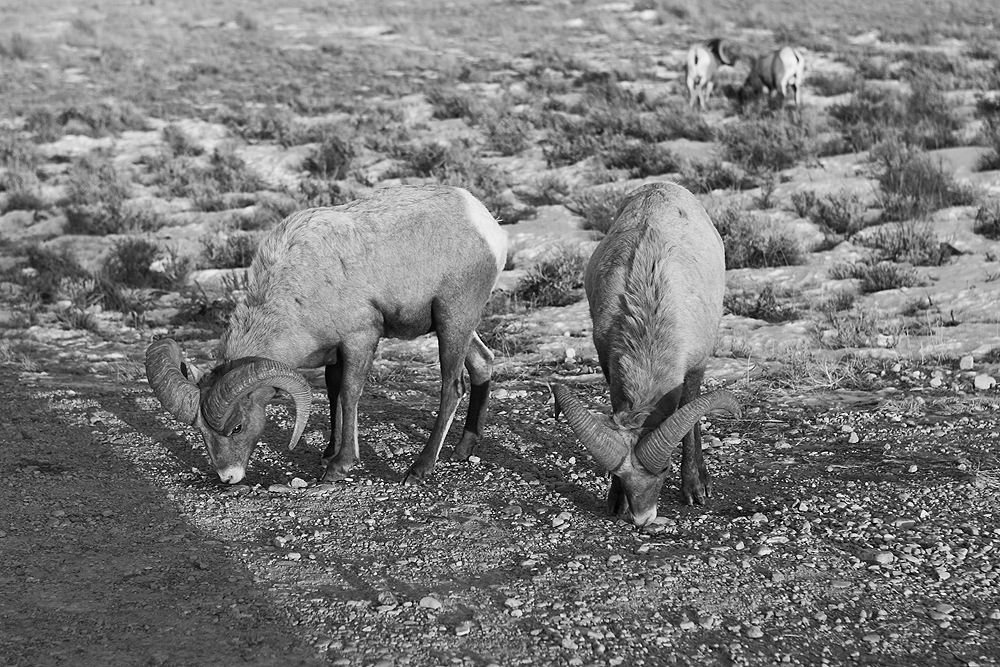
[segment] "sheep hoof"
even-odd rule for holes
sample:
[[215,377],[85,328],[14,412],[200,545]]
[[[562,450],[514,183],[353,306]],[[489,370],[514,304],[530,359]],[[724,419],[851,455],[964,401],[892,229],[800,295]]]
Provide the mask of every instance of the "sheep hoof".
[[422,485],[430,474],[430,471],[424,471],[415,465],[410,467],[404,476],[402,482],[405,485]]
[[466,433],[463,436],[450,455],[448,460],[457,461],[466,461],[473,455],[474,449],[478,441],[475,437],[466,437]]
[[343,481],[349,477],[349,469],[345,469],[337,466],[331,463],[326,469],[322,477],[321,482],[325,483],[338,482]]
[[711,482],[707,479],[703,480],[699,480],[689,483],[686,479],[682,484],[682,492],[683,500],[686,505],[704,505],[711,494]]

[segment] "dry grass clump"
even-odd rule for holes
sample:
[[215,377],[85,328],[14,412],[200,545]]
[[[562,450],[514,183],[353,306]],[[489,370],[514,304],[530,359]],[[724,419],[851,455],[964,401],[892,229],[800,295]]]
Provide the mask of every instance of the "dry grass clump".
[[201,264],[206,268],[213,268],[224,269],[249,267],[256,253],[260,240],[260,233],[235,230],[204,236],[201,240],[202,247],[201,256]]
[[148,130],[148,122],[145,114],[136,106],[128,102],[104,101],[96,103],[69,106],[61,109],[46,107],[37,107],[26,116],[25,130],[34,135],[35,140],[42,143],[54,141],[67,133],[84,135],[93,137],[116,136],[127,130]]
[[976,113],[983,121],[983,127],[980,141],[990,149],[980,157],[977,167],[980,171],[1000,169],[1000,97],[988,96],[982,96],[977,100]]
[[823,318],[816,328],[817,339],[822,346],[832,349],[884,347],[893,347],[897,338],[902,331],[899,325],[886,321],[878,311],[866,308],[855,308],[845,311],[829,311],[823,313]]
[[357,155],[357,151],[352,133],[337,127],[326,126],[319,141],[319,145],[313,149],[303,162],[303,169],[316,177],[333,180],[342,180],[348,177],[354,160]]
[[126,237],[116,241],[101,270],[101,276],[111,283],[132,288],[148,288],[171,289],[182,283],[190,267],[190,262],[170,252],[166,252],[156,243],[137,237]]
[[690,161],[683,163],[680,169],[679,181],[684,187],[697,194],[707,194],[718,189],[725,189],[742,190],[757,187],[757,180],[750,177],[741,167],[715,159],[709,162]]
[[882,227],[860,239],[861,244],[878,250],[882,259],[894,262],[903,262],[918,266],[939,266],[947,262],[952,255],[951,246],[940,241],[930,225],[924,222],[912,220],[906,220]]
[[[805,216],[822,228],[825,232],[850,237],[865,226],[865,213],[868,207],[867,201],[857,192],[848,190],[840,190],[815,200],[806,212]],[[805,207],[807,202],[800,200],[796,206]]]
[[68,172],[68,190],[66,198],[60,203],[67,214],[67,233],[98,235],[129,233],[155,230],[165,222],[154,212],[129,206],[127,202],[132,190],[129,178],[118,170],[108,156],[102,153],[93,153],[81,157],[72,164]]
[[[235,151],[232,146],[224,145],[216,148],[207,159],[202,156],[194,157],[189,154],[175,155],[167,151],[163,155],[147,158],[146,163],[150,171],[148,179],[152,184],[159,185],[167,197],[190,197],[197,209],[204,211],[219,211],[247,206],[253,203],[255,194],[265,188],[265,182],[245,162]],[[174,151],[175,145],[169,144],[167,150]]]

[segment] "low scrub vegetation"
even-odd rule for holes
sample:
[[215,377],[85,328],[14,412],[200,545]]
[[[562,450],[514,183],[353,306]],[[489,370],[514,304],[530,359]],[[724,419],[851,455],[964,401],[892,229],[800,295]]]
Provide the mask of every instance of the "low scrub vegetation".
[[880,258],[894,262],[903,262],[918,266],[939,266],[947,262],[952,254],[950,246],[941,242],[928,223],[914,220],[906,220],[883,226],[860,238],[861,244],[878,250]]
[[780,171],[792,167],[797,163],[815,155],[816,150],[814,133],[808,123],[780,114],[773,114],[747,119],[741,122],[728,125],[720,134],[719,138],[725,159],[741,165],[749,173],[757,173],[764,170]]
[[152,211],[135,207],[128,204],[132,189],[129,178],[119,171],[108,156],[100,153],[93,153],[80,158],[71,165],[68,174],[67,196],[61,203],[67,215],[67,233],[96,235],[123,234],[154,230],[163,225],[163,220]]
[[582,228],[586,230],[592,230],[604,235],[611,226],[622,203],[626,196],[632,189],[622,183],[591,188],[577,192],[564,204],[568,209],[583,219]]
[[724,301],[724,307],[727,312],[736,315],[761,320],[772,323],[780,323],[796,319],[800,315],[795,307],[787,303],[782,303],[780,299],[785,299],[790,295],[769,284],[759,288],[727,289]]
[[303,169],[316,177],[333,180],[341,180],[347,178],[357,153],[351,134],[338,128],[331,128],[323,134],[318,147],[314,147],[303,163]]
[[[825,232],[850,237],[865,226],[864,216],[868,207],[864,198],[856,192],[847,190],[843,190],[828,194],[811,202],[806,211],[806,217],[821,227]],[[806,207],[808,202],[801,200],[797,206]]]
[[881,347],[894,347],[901,331],[899,326],[884,319],[876,310],[864,308],[854,308],[844,311],[828,311],[823,314],[823,321],[816,327],[820,344],[831,349]]
[[908,144],[923,148],[940,148],[958,145],[959,135],[963,123],[954,106],[932,80],[917,78],[912,81],[913,93],[906,94],[894,89],[863,82],[846,103],[831,106],[829,113],[839,127],[846,149],[852,151],[867,150],[878,143],[897,138]]
[[259,232],[231,231],[202,237],[201,265],[205,268],[213,268],[224,269],[249,267],[257,250],[260,239]]
[[165,251],[156,243],[138,237],[127,237],[117,241],[108,256],[101,271],[101,277],[113,284],[133,288],[147,288],[172,289],[182,283],[188,272],[191,262],[180,258],[174,253]]
[[974,204],[978,195],[972,188],[957,183],[951,173],[945,170],[940,161],[936,162],[925,153],[898,140],[890,140],[877,145],[871,151],[869,158],[870,171],[880,187],[880,203],[883,209],[883,219],[890,221],[905,220],[924,216],[936,210],[947,207]]
[[829,271],[830,278],[835,280],[854,279],[859,281],[858,288],[865,294],[887,290],[918,285],[918,280],[913,269],[899,265],[889,261],[882,261],[872,259],[861,262],[836,264]]
[[684,163],[680,170],[679,183],[696,194],[707,194],[718,189],[727,189],[740,190],[749,189],[757,186],[757,180],[750,177],[741,167],[715,159],[709,162],[701,162],[693,161]]
[[584,275],[589,257],[577,249],[562,248],[550,256],[540,261],[529,269],[526,275],[519,280],[512,294],[520,302],[530,307],[564,306],[574,303],[583,297]]
[[768,220],[733,204],[712,213],[712,219],[723,240],[726,253],[726,268],[730,269],[784,266],[800,264],[804,259],[804,251],[796,238]]
[[974,232],[992,240],[1000,240],[1000,199],[992,198],[980,205],[977,209],[974,221]]

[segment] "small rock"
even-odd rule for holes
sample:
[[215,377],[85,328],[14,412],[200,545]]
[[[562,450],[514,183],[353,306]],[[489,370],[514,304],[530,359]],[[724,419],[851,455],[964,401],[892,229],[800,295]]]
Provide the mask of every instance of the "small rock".
[[764,514],[757,512],[752,515],[750,519],[751,523],[768,523],[768,518]]
[[507,598],[504,603],[505,606],[509,608],[514,609],[522,606],[523,602],[516,598]]
[[744,634],[749,638],[760,638],[764,636],[763,630],[759,626],[753,625],[755,626],[749,626],[744,629]]
[[978,374],[974,379],[974,385],[977,390],[984,391],[994,388],[997,383],[996,379],[991,376],[984,374]]
[[870,564],[883,565],[887,565],[891,563],[895,560],[894,555],[888,551],[872,549],[865,549],[859,554],[859,559]]
[[695,622],[689,619],[685,619],[679,623],[679,628],[686,631],[694,629],[697,626]]
[[388,591],[383,591],[378,594],[377,599],[380,605],[389,606],[398,606],[398,601],[392,593]]
[[854,444],[858,443],[860,439],[857,433],[853,431],[852,431],[849,437],[849,444]]
[[268,487],[268,492],[275,494],[287,494],[292,493],[293,490],[291,486],[284,484],[273,484]]
[[967,355],[960,358],[959,365],[960,369],[965,371],[972,370],[974,363],[974,359],[972,355]]
[[994,609],[989,612],[988,617],[989,619],[994,620],[1000,620],[1000,609]]
[[761,545],[752,551],[753,555],[761,557],[771,554],[774,550],[769,546],[765,545]]
[[439,600],[431,596],[424,596],[419,602],[420,607],[429,609],[434,610],[441,609],[443,605]]
[[292,561],[298,561],[302,559],[302,554],[298,552],[290,552],[285,555],[285,559]]
[[307,487],[308,483],[304,480],[298,477],[294,477],[290,482],[290,487],[294,489],[302,489]]
[[939,612],[943,614],[950,614],[955,611],[955,607],[947,603],[939,603],[934,607],[935,611]]
[[465,636],[471,633],[473,626],[472,622],[468,621],[465,621],[458,624],[455,628],[455,634],[458,636]]
[[939,567],[934,569],[940,581],[944,581],[952,577],[949,571],[943,567]]
[[863,636],[863,640],[870,643],[876,643],[881,641],[881,636],[877,633],[870,633]]
[[849,581],[836,579],[831,581],[831,586],[836,589],[845,589],[850,587],[851,585]]
[[578,646],[571,638],[567,637],[562,640],[562,644],[563,648],[570,650],[577,650]]
[[911,473],[916,473],[918,469],[918,465],[913,464],[908,467],[908,472]]

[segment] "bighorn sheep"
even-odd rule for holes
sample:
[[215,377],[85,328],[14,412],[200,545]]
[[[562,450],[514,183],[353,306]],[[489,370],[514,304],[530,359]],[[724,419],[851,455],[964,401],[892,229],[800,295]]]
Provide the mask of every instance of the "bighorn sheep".
[[474,331],[506,258],[507,236],[483,204],[462,188],[433,185],[386,188],[340,207],[307,209],[288,216],[262,243],[250,268],[247,301],[237,307],[220,342],[220,364],[207,375],[184,363],[179,345],[171,339],[156,340],[146,351],[148,381],[166,410],[183,422],[197,426],[205,440],[212,463],[223,483],[241,482],[251,454],[266,424],[265,406],[279,388],[294,398],[296,420],[289,447],[293,449],[306,427],[311,398],[310,387],[296,368],[324,366],[331,413],[331,437],[324,453],[325,483],[344,479],[358,457],[357,406],[380,337],[413,338],[434,330],[438,339],[442,381],[439,412],[429,439],[403,479],[417,484],[431,474],[464,389],[462,363],[472,379],[467,421],[452,458],[468,459],[482,435],[486,418],[493,356]]
[[686,64],[686,82],[690,97],[689,106],[694,107],[697,103],[703,111],[706,108],[714,86],[714,77],[717,70],[721,65],[733,66],[736,60],[727,41],[716,38],[706,42],[693,45],[688,49]]
[[778,97],[779,103],[784,104],[790,86],[793,90],[793,96],[796,107],[801,104],[801,96],[805,73],[805,58],[800,51],[788,46],[784,46],[779,49],[764,55],[754,60],[749,74],[739,92],[740,101],[745,101],[767,89],[770,97]]
[[556,414],[563,410],[571,427],[601,466],[613,475],[608,497],[608,510],[616,514],[627,512],[638,527],[655,520],[659,493],[668,474],[671,450],[682,441],[681,490],[685,502],[703,504],[710,493],[710,480],[703,460],[699,420],[706,412],[720,408],[739,415],[739,406],[731,392],[722,389],[699,396],[702,379],[717,338],[725,287],[725,261],[722,241],[704,208],[691,193],[674,183],[651,183],[632,191],[619,207],[616,220],[591,257],[584,278],[594,328],[593,336],[602,369],[610,387],[612,417],[595,417],[566,386],[555,385]]

